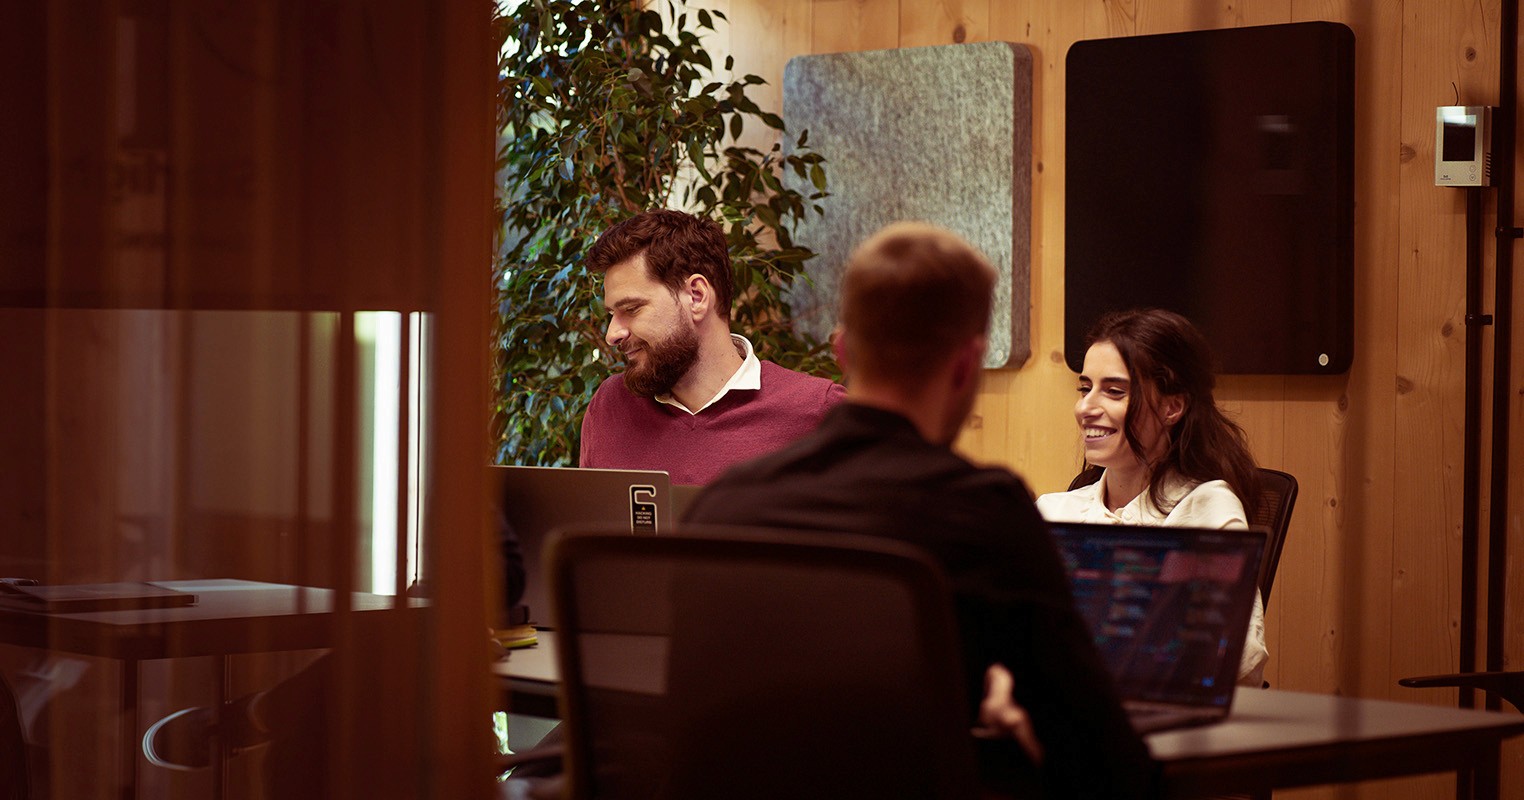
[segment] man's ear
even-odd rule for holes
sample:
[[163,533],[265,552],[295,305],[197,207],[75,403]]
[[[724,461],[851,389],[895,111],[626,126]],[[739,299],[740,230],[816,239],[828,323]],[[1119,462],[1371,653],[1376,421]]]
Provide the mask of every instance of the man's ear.
[[961,391],[967,387],[970,382],[977,381],[981,375],[987,342],[985,336],[981,335],[969,340],[957,353],[954,359],[952,374],[955,388]]
[[715,293],[712,286],[706,277],[700,274],[695,273],[689,275],[685,280],[679,291],[679,297],[685,304],[694,322],[700,321],[712,311],[715,300]]
[[838,324],[831,334],[832,351],[841,370],[844,374],[849,371],[849,356],[846,345],[844,328]]

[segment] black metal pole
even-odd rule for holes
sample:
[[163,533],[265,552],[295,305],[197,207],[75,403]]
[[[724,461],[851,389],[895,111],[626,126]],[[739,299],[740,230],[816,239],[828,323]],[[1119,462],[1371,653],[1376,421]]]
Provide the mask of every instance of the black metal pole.
[[[1502,670],[1505,639],[1506,556],[1508,525],[1509,420],[1511,404],[1511,320],[1513,247],[1521,232],[1514,225],[1515,135],[1517,103],[1517,75],[1518,0],[1501,8],[1499,106],[1493,137],[1497,187],[1497,225],[1494,304],[1494,363],[1492,381],[1492,456],[1491,460],[1488,553],[1486,670]],[[1488,692],[1486,707],[1492,710],[1500,707],[1498,697]]]
[[[1480,532],[1481,402],[1482,330],[1491,319],[1481,314],[1482,292],[1481,258],[1482,242],[1482,189],[1466,189],[1466,299],[1465,396],[1462,548],[1461,553],[1461,591],[1459,672],[1472,672],[1476,669],[1478,578],[1478,555]],[[1459,693],[1459,707],[1475,708],[1474,690],[1463,686]]]

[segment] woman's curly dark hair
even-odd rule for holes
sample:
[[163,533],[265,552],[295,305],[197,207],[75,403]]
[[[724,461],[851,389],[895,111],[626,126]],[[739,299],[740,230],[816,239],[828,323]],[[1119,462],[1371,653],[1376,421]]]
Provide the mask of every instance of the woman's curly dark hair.
[[[1156,414],[1160,398],[1174,396],[1184,399],[1184,409],[1179,421],[1163,430],[1167,443],[1165,452],[1149,466],[1149,501],[1166,514],[1162,489],[1171,472],[1195,481],[1225,480],[1244,505],[1246,513],[1251,519],[1258,500],[1258,473],[1242,428],[1223,414],[1214,400],[1215,378],[1210,347],[1201,332],[1185,317],[1167,310],[1148,308],[1109,313],[1089,330],[1088,344],[1110,342],[1118,351],[1129,373],[1135,403]],[[1135,432],[1135,417],[1132,404],[1123,424],[1125,438],[1140,459],[1145,452]]]

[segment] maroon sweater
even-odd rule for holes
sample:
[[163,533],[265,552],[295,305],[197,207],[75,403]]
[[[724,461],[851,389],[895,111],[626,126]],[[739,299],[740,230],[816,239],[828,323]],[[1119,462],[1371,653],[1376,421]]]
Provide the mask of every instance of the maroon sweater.
[[722,399],[695,415],[629,392],[620,373],[604,381],[595,393],[582,424],[580,466],[588,468],[667,470],[673,484],[707,484],[732,465],[772,452],[813,430],[830,409],[845,397],[844,387],[829,380],[796,372],[762,360],[760,390],[730,390]]

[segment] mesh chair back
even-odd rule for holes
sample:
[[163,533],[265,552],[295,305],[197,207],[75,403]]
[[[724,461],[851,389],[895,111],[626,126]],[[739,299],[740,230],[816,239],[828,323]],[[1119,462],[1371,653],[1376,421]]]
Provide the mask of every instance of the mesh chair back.
[[[1261,560],[1258,582],[1264,607],[1268,609],[1272,587],[1298,491],[1298,482],[1288,473],[1266,468],[1258,468],[1259,503],[1248,523],[1267,531],[1265,552]],[[1097,466],[1088,466],[1071,481],[1069,491],[1093,484],[1100,479],[1103,469]]]
[[764,533],[678,536],[581,535],[559,538],[551,553],[552,590],[560,621],[558,636],[572,793],[579,797],[970,797],[977,793],[949,590],[937,567],[916,549],[894,542],[843,535]]
[[1294,477],[1282,471],[1259,468],[1259,503],[1249,523],[1267,530],[1266,547],[1260,566],[1259,584],[1263,603],[1268,609],[1272,587],[1298,491],[1298,483]]

